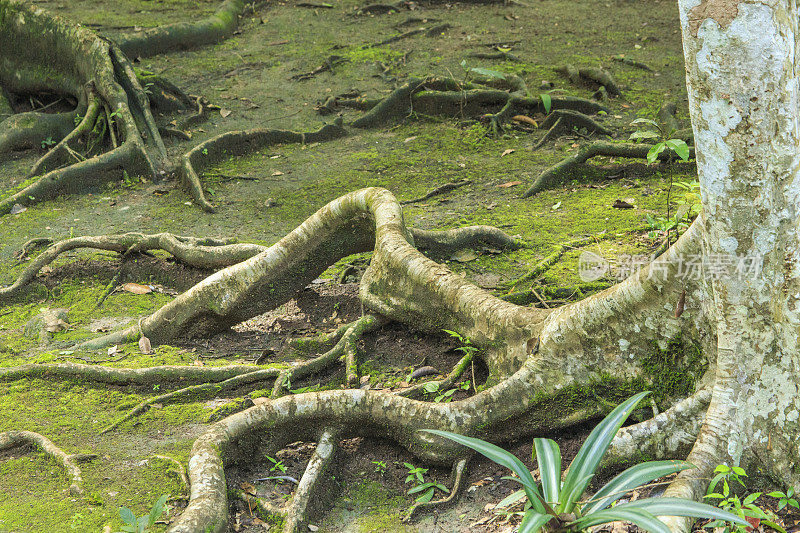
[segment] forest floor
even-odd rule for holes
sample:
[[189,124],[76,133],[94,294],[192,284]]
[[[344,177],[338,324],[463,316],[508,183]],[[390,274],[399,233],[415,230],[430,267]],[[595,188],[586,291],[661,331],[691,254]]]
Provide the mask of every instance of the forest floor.
[[[401,123],[371,130],[354,130],[345,138],[321,144],[273,146],[255,154],[226,161],[205,172],[203,181],[218,213],[201,212],[178,184],[123,176],[111,186],[59,198],[0,219],[0,284],[10,283],[24,267],[13,255],[32,237],[53,239],[130,231],[234,238],[269,246],[326,203],[348,191],[370,186],[388,187],[400,200],[417,198],[439,185],[466,179],[470,184],[404,208],[407,224],[423,229],[445,229],[481,223],[496,226],[528,243],[527,248],[505,253],[485,248],[440,259],[489,291],[519,276],[569,239],[612,232],[620,235],[585,248],[606,257],[652,253],[664,235],[621,233],[667,214],[669,182],[692,180],[694,166],[600,158],[563,186],[523,200],[521,194],[538,174],[588,142],[580,131],[533,150],[545,130],[509,129],[504,137],[493,137],[483,124],[460,117],[410,117]],[[225,131],[258,127],[311,131],[333,117],[321,117],[314,108],[329,96],[349,93],[381,98],[409,76],[469,77],[464,65],[518,74],[533,93],[590,97],[596,87],[574,85],[556,70],[561,66],[606,67],[622,86],[622,96],[605,102],[610,113],[596,118],[623,141],[636,129],[629,124],[639,117],[654,119],[663,102],[676,102],[679,120],[687,127],[683,59],[674,0],[541,0],[491,5],[410,3],[392,14],[360,15],[358,0],[330,0],[315,6],[273,1],[245,17],[236,35],[217,45],[140,60],[138,66],[165,76],[188,93],[202,95],[221,108],[186,141],[167,140],[169,153],[175,157],[196,143]],[[167,462],[151,457],[156,454],[186,462],[193,442],[220,401],[158,406],[107,435],[98,431],[140,401],[164,391],[127,387],[98,387],[88,383],[26,380],[6,383],[0,401],[0,430],[25,429],[44,434],[69,453],[96,453],[99,458],[83,466],[87,496],[71,497],[63,470],[45,455],[22,449],[0,455],[0,533],[101,531],[105,525],[119,528],[118,506],[126,506],[141,516],[163,492],[175,496],[171,518],[184,506],[186,493]],[[117,290],[98,308],[96,302],[121,265],[118,254],[72,252],[47,267],[25,293],[0,309],[0,367],[32,362],[75,361],[70,343],[131,323],[154,310],[208,274],[175,264],[160,253],[127,261],[123,281],[151,286],[146,294]],[[501,468],[482,460],[473,461],[466,490],[456,505],[401,524],[402,511],[412,503],[404,463],[420,466],[408,452],[388,442],[354,439],[346,443],[336,478],[340,490],[317,522],[321,531],[506,531],[513,527],[490,507],[514,490]],[[287,366],[298,357],[284,348],[287,339],[329,330],[360,315],[355,281],[370,257],[366,253],[340,261],[292,302],[213,338],[157,347],[145,356],[134,343],[91,356],[91,360],[117,359],[113,366],[250,364],[264,354],[269,365]],[[394,390],[407,386],[411,370],[426,365],[446,373],[459,358],[458,343],[446,335],[426,335],[392,324],[367,336],[362,344],[362,386]],[[34,3],[111,36],[121,30],[194,19],[214,11],[218,0],[53,0]],[[279,501],[287,487],[254,482],[283,470],[298,478],[312,450],[297,442],[273,457],[280,467],[264,456],[227,473],[230,486],[253,486]],[[22,333],[26,323],[44,308],[67,308],[69,328],[55,334],[47,348]],[[42,150],[18,153],[0,167],[0,194],[16,188]],[[578,284],[578,250],[573,250],[535,283],[569,288]],[[268,531],[243,504],[234,503],[231,514],[234,531]],[[418,34],[383,46],[363,47],[412,28],[451,25],[435,35]],[[340,386],[342,371],[292,385],[295,391]],[[585,426],[555,435],[568,459],[578,448]],[[497,45],[509,47],[517,60],[476,59],[470,53],[491,51]],[[331,70],[297,82],[292,76],[313,70],[334,55],[343,59]],[[611,59],[619,54],[651,66],[653,73]],[[431,468],[425,477],[448,484],[449,471]],[[269,395],[254,387],[233,392],[230,397]],[[526,462],[530,462],[530,442],[512,444]],[[339,272],[353,265],[355,277],[339,282]],[[344,110],[345,124],[362,112]],[[468,380],[486,379],[479,367]],[[624,209],[612,207],[619,200],[634,206]]]

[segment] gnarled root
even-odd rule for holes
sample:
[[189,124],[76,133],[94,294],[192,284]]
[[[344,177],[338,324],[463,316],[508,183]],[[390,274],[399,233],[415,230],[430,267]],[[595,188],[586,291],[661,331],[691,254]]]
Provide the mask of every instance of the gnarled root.
[[43,452],[52,457],[60,463],[66,471],[70,478],[71,482],[69,489],[70,493],[75,496],[79,496],[84,494],[82,473],[76,462],[80,459],[86,460],[91,456],[85,456],[69,455],[59,448],[51,441],[47,438],[35,432],[14,430],[10,431],[0,432],[0,451],[28,444],[39,447]]
[[165,25],[140,31],[123,34],[116,39],[118,45],[126,55],[132,58],[147,57],[173,50],[186,49],[217,43],[232,35],[238,27],[239,20],[248,4],[255,5],[262,2],[246,2],[242,0],[224,0],[212,15],[194,22],[183,22]]
[[704,388],[648,420],[622,428],[618,431],[603,461],[605,466],[635,461],[643,455],[660,459],[686,457],[697,438],[705,417],[705,413],[711,396],[711,388]]
[[17,294],[30,282],[43,267],[51,263],[61,254],[71,250],[86,248],[100,250],[105,250],[128,254],[153,250],[164,250],[185,264],[199,268],[216,269],[238,263],[255,255],[264,250],[261,246],[249,244],[236,244],[229,240],[203,239],[179,236],[167,233],[148,235],[136,233],[90,237],[78,237],[61,241],[50,246],[25,268],[13,284],[0,288],[0,302],[6,301]]
[[[645,159],[653,145],[624,143],[611,143],[603,141],[596,141],[579,149],[577,153],[565,159],[543,172],[525,192],[522,197],[526,198],[534,195],[544,190],[556,187],[568,179],[585,163],[593,157],[600,156],[634,158]],[[669,161],[672,156],[668,151],[662,151],[657,158],[661,161]],[[694,151],[692,147],[689,158],[694,158]]]
[[321,142],[345,136],[347,132],[341,125],[341,120],[337,120],[333,125],[325,125],[316,132],[300,133],[283,130],[272,130],[258,129],[228,132],[214,137],[199,144],[193,148],[182,157],[180,171],[181,180],[198,206],[207,212],[213,212],[217,209],[206,199],[197,171],[215,162],[233,156],[241,155],[255,151],[271,145],[282,143],[302,143]]
[[[412,78],[378,103],[370,108],[368,112],[351,124],[355,127],[362,128],[379,127],[407,117],[413,112],[422,114],[459,117],[480,117],[492,112],[494,123],[499,124],[518,114],[545,113],[545,108],[540,98],[528,98],[516,83],[504,90],[491,87],[491,82],[479,83],[463,83],[450,78]],[[551,102],[552,109],[572,110],[583,113],[596,113],[600,111],[608,111],[603,106],[591,101],[573,97],[552,97]],[[358,107],[367,107],[366,102],[360,99],[349,101],[336,101],[341,105],[347,105],[351,102]],[[322,107],[328,110],[334,103],[327,102]]]
[[[69,96],[80,103],[70,118],[89,111],[96,116],[100,104],[103,109],[103,135],[107,135],[112,150],[94,157],[77,153],[73,143],[95,125],[89,120],[82,120],[64,133],[64,116],[58,117],[59,125],[52,137],[56,141],[62,140],[54,154],[37,163],[34,168],[36,173],[48,171],[24,189],[0,201],[0,215],[7,214],[15,204],[27,205],[107,179],[109,172],[125,170],[132,174],[158,176],[166,167],[166,152],[150,109],[148,100],[127,58],[115,45],[101,38],[85,27],[67,22],[38,8],[16,0],[0,0],[0,13],[4,22],[0,27],[0,46],[11,50],[19,42],[26,42],[26,53],[9,56],[0,69],[0,83],[4,90],[14,93],[35,93],[45,90]],[[38,121],[56,120],[40,115],[28,115],[22,119],[37,119],[25,125],[7,122],[21,119],[7,118],[6,125],[17,126],[5,134],[7,139],[26,132],[29,142],[34,129],[41,138]],[[68,167],[49,169],[66,160]],[[8,146],[19,146],[19,140],[4,142]],[[69,165],[71,159],[85,159]],[[0,152],[4,149],[0,139]]]

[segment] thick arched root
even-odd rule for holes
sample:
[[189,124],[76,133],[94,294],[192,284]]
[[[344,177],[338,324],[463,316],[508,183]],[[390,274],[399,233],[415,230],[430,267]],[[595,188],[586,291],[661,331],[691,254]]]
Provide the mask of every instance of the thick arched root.
[[[573,176],[589,159],[599,156],[645,159],[653,145],[624,143],[612,143],[604,141],[596,141],[579,149],[578,152],[544,171],[525,192],[522,197],[527,198],[547,189],[557,187]],[[658,157],[659,161],[669,161],[672,157],[668,150],[660,153]],[[689,157],[694,159],[694,151],[692,147]]]
[[80,456],[67,454],[47,438],[35,432],[14,430],[10,431],[0,432],[0,451],[24,445],[32,445],[37,447],[60,463],[67,473],[70,478],[71,483],[69,489],[70,494],[76,496],[80,496],[84,494],[82,473],[80,469],[77,465],[78,460],[88,460],[94,456]]
[[[90,237],[77,237],[61,241],[51,245],[31,262],[11,285],[0,288],[0,303],[7,300],[20,293],[23,288],[32,281],[43,267],[53,262],[60,254],[77,249],[89,249],[113,251],[126,255],[154,250],[166,251],[185,264],[198,268],[217,269],[241,262],[261,252],[263,247],[250,244],[237,244],[231,240],[205,239],[179,236],[168,233],[146,235],[138,233],[125,233],[127,234]],[[21,253],[22,258],[29,253],[31,247],[26,243]]]
[[196,204],[207,212],[215,212],[216,208],[208,201],[203,190],[198,174],[204,167],[226,158],[250,153],[271,145],[285,143],[303,143],[322,142],[346,136],[347,132],[341,125],[341,120],[337,120],[331,125],[325,125],[315,132],[303,133],[281,130],[255,129],[251,130],[227,132],[200,143],[184,155],[181,160],[180,173],[181,180]]

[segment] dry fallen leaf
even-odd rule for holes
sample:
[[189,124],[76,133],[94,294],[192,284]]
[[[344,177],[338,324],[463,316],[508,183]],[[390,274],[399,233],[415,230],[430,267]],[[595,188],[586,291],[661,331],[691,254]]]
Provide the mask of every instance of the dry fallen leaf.
[[240,482],[240,487],[245,493],[253,496],[257,495],[257,492],[255,488],[251,483],[247,482],[242,482],[241,484]]
[[275,176],[279,176],[284,175],[284,173],[280,171],[276,170],[270,175]]
[[501,157],[508,155],[515,152],[517,150],[513,149],[506,149],[501,155]]
[[20,204],[16,203],[12,207],[9,213],[12,215],[20,214],[20,213],[24,212],[28,209]]
[[410,142],[418,138],[416,137],[418,136],[413,136],[405,138],[403,142],[406,143]]
[[107,355],[111,356],[119,352],[118,346],[117,345],[113,345],[107,349]]
[[153,352],[149,338],[143,335],[138,342],[141,353],[146,355],[148,354],[152,354]]
[[497,187],[502,188],[507,188],[515,186],[522,184],[522,182],[520,181],[510,181],[512,182],[508,182],[498,185],[497,186]]
[[232,111],[223,108],[221,109],[220,110],[220,115],[224,118],[225,118],[231,115]]
[[126,283],[122,285],[122,290],[128,292],[135,294],[140,294],[138,295],[146,294],[152,292],[152,288],[146,285],[139,284],[135,283]]

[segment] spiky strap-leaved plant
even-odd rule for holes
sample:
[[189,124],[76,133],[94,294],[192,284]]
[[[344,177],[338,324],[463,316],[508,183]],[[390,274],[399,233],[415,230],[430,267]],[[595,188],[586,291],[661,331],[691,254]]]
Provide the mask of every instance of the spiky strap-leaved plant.
[[522,491],[530,503],[519,529],[519,533],[531,533],[541,531],[577,531],[600,524],[617,521],[629,522],[652,533],[670,533],[669,528],[656,516],[681,516],[697,518],[714,518],[748,526],[742,518],[713,506],[679,498],[649,498],[613,505],[628,492],[661,477],[693,467],[690,463],[682,461],[650,461],[629,468],[616,476],[586,501],[579,501],[594,475],[615,434],[637,405],[649,392],[642,392],[630,398],[618,406],[594,428],[572,462],[562,482],[560,448],[554,440],[542,438],[534,438],[534,451],[541,477],[541,484],[537,484],[528,468],[513,454],[497,446],[482,440],[444,431],[425,430],[473,449],[495,462],[512,470],[518,476],[510,478],[524,485]]

